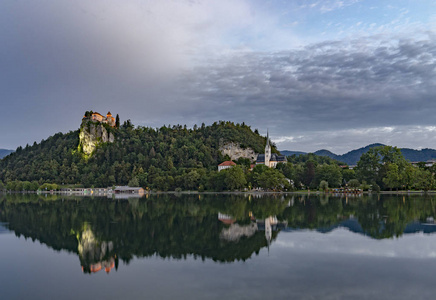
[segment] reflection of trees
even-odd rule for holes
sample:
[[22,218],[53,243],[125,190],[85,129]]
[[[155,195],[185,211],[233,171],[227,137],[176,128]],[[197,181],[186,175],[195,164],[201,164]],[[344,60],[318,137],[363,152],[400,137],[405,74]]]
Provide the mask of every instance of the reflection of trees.
[[280,218],[288,221],[288,226],[295,228],[305,228],[314,229],[332,226],[342,220],[342,217],[337,217],[343,215],[344,213],[350,215],[343,206],[343,199],[330,197],[327,195],[315,196],[296,196],[293,202],[293,205],[285,209],[280,217]]
[[347,219],[351,216],[355,216],[363,229],[364,233],[374,238],[389,238],[402,235],[407,225],[415,221],[425,222],[428,217],[434,217],[436,208],[436,196],[412,196],[402,195],[364,196],[357,198],[334,198],[323,195],[321,196],[296,196],[292,205],[284,210],[280,218],[288,221],[288,226],[294,228],[325,229],[336,225],[342,221]]
[[[238,241],[230,241],[220,238],[221,231],[228,226],[218,221],[217,215],[221,211],[235,216],[239,224],[249,224],[250,220],[249,213],[253,211],[260,216],[267,215],[271,212],[280,212],[285,201],[279,197],[268,197],[268,199],[255,199],[233,195],[221,196],[209,195],[186,195],[179,197],[172,195],[162,195],[139,199],[115,201],[102,198],[65,198],[53,196],[53,201],[46,201],[45,196],[29,195],[7,195],[0,199],[0,220],[9,223],[9,228],[15,231],[16,235],[38,240],[57,250],[66,250],[78,254],[83,268],[85,272],[93,272],[100,267],[104,269],[118,263],[118,259],[128,262],[135,256],[141,257],[155,255],[180,259],[190,255],[204,259],[208,258],[222,262],[228,262],[247,259],[267,245],[264,233],[257,231],[253,234],[241,237]],[[277,232],[273,232],[273,239],[277,236]]]
[[[37,240],[56,250],[64,250],[78,254],[84,272],[94,272],[98,270],[109,270],[117,267],[119,259],[128,263],[134,256],[145,257],[154,255],[181,259],[191,255],[197,258],[226,262],[247,259],[268,245],[264,230],[253,225],[253,219],[264,220],[271,216],[277,216],[278,221],[286,221],[291,228],[329,229],[354,216],[363,228],[363,232],[375,238],[387,238],[402,235],[407,224],[417,220],[423,222],[429,217],[434,217],[436,209],[436,196],[363,196],[359,198],[331,197],[326,195],[318,196],[279,195],[267,196],[229,195],[185,195],[179,196],[163,194],[140,199],[124,200],[110,200],[103,198],[64,198],[54,195],[15,195],[0,195],[0,222],[9,222],[9,228],[15,231],[16,235]],[[231,216],[235,221],[233,227],[218,220],[218,213]],[[277,237],[278,231],[272,231],[272,241]]]

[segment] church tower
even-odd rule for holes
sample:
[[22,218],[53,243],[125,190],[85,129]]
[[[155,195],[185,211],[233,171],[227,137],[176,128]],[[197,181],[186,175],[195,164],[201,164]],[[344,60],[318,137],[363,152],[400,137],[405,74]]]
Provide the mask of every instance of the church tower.
[[265,166],[271,167],[270,166],[271,152],[271,148],[269,140],[269,133],[267,130],[267,142],[265,148]]

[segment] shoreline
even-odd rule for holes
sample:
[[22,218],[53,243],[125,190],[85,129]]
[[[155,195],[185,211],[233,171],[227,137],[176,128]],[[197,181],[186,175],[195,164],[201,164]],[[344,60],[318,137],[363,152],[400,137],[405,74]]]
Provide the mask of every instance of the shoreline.
[[223,191],[219,192],[209,191],[205,191],[201,192],[197,191],[182,191],[178,192],[174,191],[150,191],[143,194],[127,193],[122,193],[92,192],[51,191],[0,191],[0,194],[29,194],[52,195],[84,196],[101,196],[105,197],[114,195],[133,196],[140,196],[165,194],[186,195],[211,195],[216,194],[251,195],[261,195],[265,194],[270,195],[278,194],[313,195],[347,196],[370,195],[384,194],[387,195],[415,195],[436,194],[436,190],[424,191],[410,191],[412,190],[404,191],[389,191],[371,192],[365,191],[359,194],[351,193],[340,193],[313,191],[301,190],[303,191]]

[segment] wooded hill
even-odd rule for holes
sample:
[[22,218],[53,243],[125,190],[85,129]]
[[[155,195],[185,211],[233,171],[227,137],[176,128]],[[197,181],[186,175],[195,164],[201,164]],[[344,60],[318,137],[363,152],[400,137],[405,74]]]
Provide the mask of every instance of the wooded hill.
[[[249,147],[258,153],[263,153],[266,141],[265,137],[260,136],[257,130],[253,131],[248,125],[221,121],[208,126],[195,126],[191,129],[181,125],[165,126],[158,128],[140,127],[136,128],[128,121],[118,128],[112,129],[116,139],[114,143],[104,143],[88,158],[78,150],[79,140],[79,129],[65,134],[59,133],[31,146],[19,147],[11,154],[0,161],[0,180],[4,182],[18,181],[36,181],[40,184],[47,182],[61,184],[81,184],[88,186],[104,187],[115,185],[124,185],[130,183],[142,186],[159,187],[164,190],[179,187],[186,189],[198,189],[200,182],[200,177],[204,177],[208,172],[217,170],[217,165],[228,158],[222,156],[219,150],[220,143],[231,142],[237,143],[243,148]],[[272,152],[279,153],[274,145]]]
[[[341,155],[336,154],[324,149],[314,152],[315,155],[322,156],[326,156],[336,160],[341,161],[349,165],[356,165],[362,155],[366,153],[373,148],[384,146],[386,146],[382,144],[377,143],[375,144],[371,144],[361,148],[353,150]],[[406,148],[400,148],[401,153],[402,153],[406,160],[413,162],[424,162],[429,160],[436,159],[436,150],[427,148],[425,149],[418,150]],[[284,150],[280,152],[284,155],[301,155],[306,154],[305,152],[291,151]]]

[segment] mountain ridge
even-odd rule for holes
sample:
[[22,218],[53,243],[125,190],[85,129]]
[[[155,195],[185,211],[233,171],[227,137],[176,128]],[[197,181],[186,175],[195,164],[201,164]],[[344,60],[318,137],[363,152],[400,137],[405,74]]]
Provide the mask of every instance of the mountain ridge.
[[14,150],[4,149],[0,149],[0,159],[1,159],[6,156],[13,152],[14,152]]
[[[361,155],[367,152],[372,148],[386,145],[379,143],[375,143],[348,152],[344,154],[340,155],[334,153],[328,150],[322,149],[312,153],[319,156],[327,156],[336,160],[344,162],[350,165],[356,165],[359,160]],[[406,159],[413,162],[414,161],[425,161],[433,159],[436,159],[436,149],[426,148],[419,150],[407,148],[399,148]],[[305,152],[284,150],[280,152],[287,156],[295,154],[295,155],[308,154]]]

